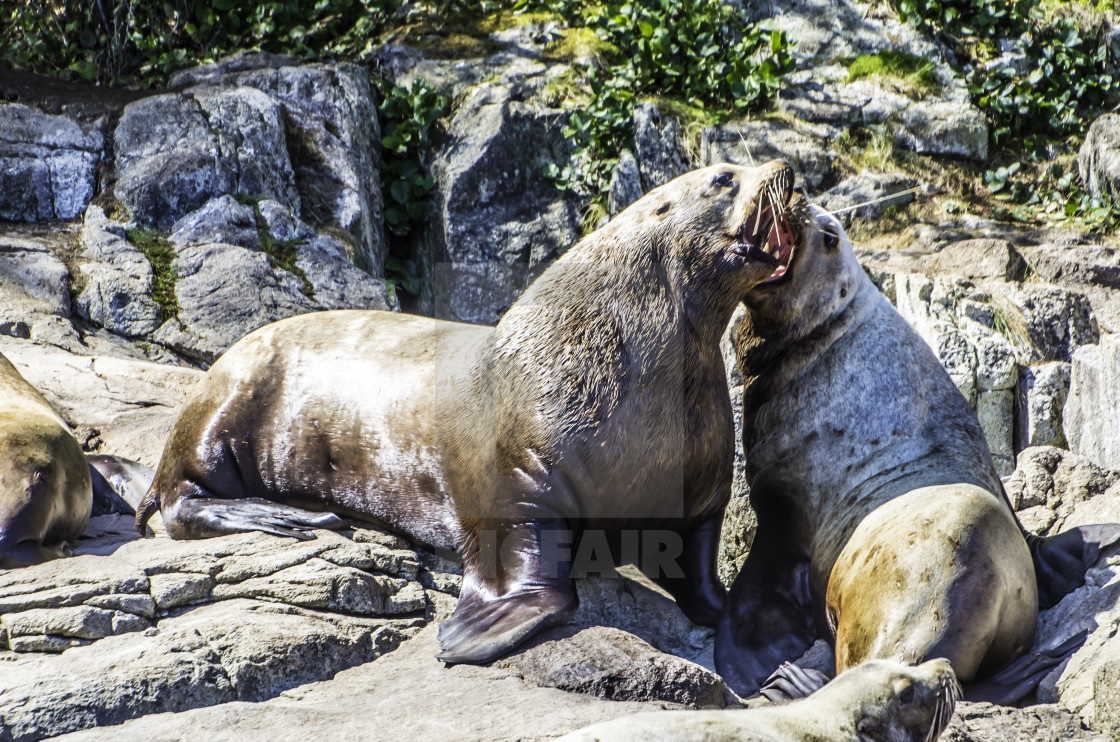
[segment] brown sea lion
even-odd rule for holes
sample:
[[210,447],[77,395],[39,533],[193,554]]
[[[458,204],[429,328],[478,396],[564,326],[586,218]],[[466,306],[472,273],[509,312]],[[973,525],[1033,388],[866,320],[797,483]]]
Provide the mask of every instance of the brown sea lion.
[[[805,213],[805,235],[782,278],[757,285],[745,297],[746,316],[736,335],[736,354],[744,377],[744,437],[751,502],[758,514],[758,536],[731,590],[717,630],[715,658],[718,670],[738,694],[753,693],[783,662],[795,660],[818,637],[834,639],[837,671],[874,658],[919,662],[938,656],[949,659],[962,683],[985,678],[1012,662],[1031,646],[1040,599],[1044,607],[1083,582],[1086,566],[1096,559],[1099,543],[1117,538],[1116,526],[1075,529],[1046,542],[1023,533],[1004,492],[975,414],[926,343],[905,322],[864,273],[838,220],[815,207]],[[1059,658],[1045,654],[1029,658],[1020,670],[971,687],[988,700],[1011,702],[1028,691]]]
[[44,397],[26,381],[6,358],[0,355],[0,568],[6,569],[27,566],[68,555],[71,551],[67,542],[81,536],[90,518],[92,500],[90,471],[79,445],[67,425]]
[[843,673],[806,699],[783,705],[741,710],[643,712],[592,725],[562,737],[557,742],[722,742],[729,740],[753,742],[935,742],[951,719],[961,691],[948,660],[935,659],[914,667],[887,660],[870,661]]
[[173,428],[152,486],[136,516],[140,529],[158,507],[173,538],[198,538],[251,529],[297,536],[305,529],[339,525],[334,513],[375,522],[435,548],[460,550],[465,578],[455,614],[441,626],[442,659],[457,662],[484,662],[509,650],[537,629],[566,620],[578,605],[571,582],[573,550],[597,533],[606,547],[617,547],[628,529],[661,529],[677,538],[679,574],[661,574],[661,582],[694,620],[714,625],[726,595],[715,573],[715,555],[724,507],[729,500],[734,432],[718,340],[742,295],[787,259],[797,239],[784,215],[794,181],[787,163],[771,163],[755,169],[724,165],[693,171],[647,194],[598,231],[580,241],[534,282],[494,329],[377,311],[341,311],[300,316],[258,330],[227,351],[198,385]]

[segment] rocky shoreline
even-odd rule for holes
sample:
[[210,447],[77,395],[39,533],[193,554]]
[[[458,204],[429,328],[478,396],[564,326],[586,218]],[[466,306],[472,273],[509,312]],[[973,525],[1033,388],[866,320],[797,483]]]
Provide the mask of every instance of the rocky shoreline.
[[[582,60],[555,61],[543,54],[556,25],[537,22],[493,32],[489,57],[450,60],[407,46],[385,44],[373,60],[398,85],[422,79],[454,102],[428,157],[435,184],[431,216],[412,240],[424,288],[418,297],[399,297],[384,273],[387,254],[376,94],[360,64],[307,64],[271,55],[245,53],[175,75],[166,91],[65,100],[73,89],[36,86],[17,74],[0,79],[8,103],[0,103],[0,351],[62,413],[86,451],[120,455],[154,467],[177,409],[204,369],[240,336],[268,322],[324,308],[409,309],[448,319],[493,324],[528,283],[581,235],[581,200],[554,187],[543,167],[571,156],[555,84]],[[580,584],[581,613],[522,652],[486,667],[443,667],[436,659],[435,625],[455,607],[459,566],[391,535],[359,527],[304,543],[252,533],[204,541],[139,540],[127,516],[96,517],[73,558],[0,574],[0,740],[115,739],[122,737],[297,739],[315,733],[352,739],[547,740],[587,724],[648,708],[735,708],[742,704],[711,669],[712,631],[689,623],[669,598],[635,574]],[[769,114],[691,132],[653,100],[636,107],[634,151],[623,154],[611,182],[611,212],[688,169],[717,162],[790,161],[815,201],[845,215],[867,273],[934,350],[975,410],[1024,526],[1044,536],[1080,524],[1120,521],[1120,258],[1117,240],[1068,228],[1030,228],[953,211],[938,183],[895,164],[860,168],[843,142],[852,126],[886,126],[894,147],[961,171],[990,157],[987,124],[947,65],[938,64],[936,93],[877,78],[850,81],[841,60],[890,48],[933,58],[938,46],[877,7],[798,0],[778,20],[794,40],[797,66]],[[962,704],[943,741],[1103,740],[1120,734],[1120,552],[1105,552],[1083,587],[1040,616],[1035,648],[1051,647],[1085,628],[1086,644],[1044,681],[1034,704],[1018,709]],[[1120,193],[1117,117],[1104,115],[1090,130],[1080,161],[1087,187]],[[739,449],[735,491],[721,546],[721,577],[732,577],[754,538]],[[742,399],[741,381],[725,340],[732,400]],[[828,648],[820,643],[805,661],[828,667]],[[904,190],[891,205],[859,205]],[[868,227],[893,214],[897,228]]]

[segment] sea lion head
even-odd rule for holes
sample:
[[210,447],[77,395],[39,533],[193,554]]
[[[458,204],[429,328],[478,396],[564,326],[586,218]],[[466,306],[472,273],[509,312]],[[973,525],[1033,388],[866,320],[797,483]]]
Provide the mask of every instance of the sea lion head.
[[649,258],[664,267],[670,285],[679,291],[680,303],[692,320],[713,319],[722,314],[724,323],[744,294],[754,285],[782,271],[794,253],[804,219],[791,203],[795,198],[793,169],[784,161],[773,161],[758,167],[721,164],[695,170],[651,191],[624,211],[607,227],[633,258],[642,235],[648,235]]
[[842,311],[853,299],[866,277],[854,254],[851,243],[839,221],[821,207],[810,204],[799,193],[789,207],[791,213],[800,217],[799,229],[801,236],[785,268],[752,288],[743,299],[756,332],[764,336],[778,330],[787,338],[801,337]]
[[889,660],[869,660],[845,672],[809,698],[832,702],[856,712],[856,730],[860,740],[880,742],[935,742],[951,719],[957,702],[961,697],[962,691],[948,660],[938,658],[913,667]]

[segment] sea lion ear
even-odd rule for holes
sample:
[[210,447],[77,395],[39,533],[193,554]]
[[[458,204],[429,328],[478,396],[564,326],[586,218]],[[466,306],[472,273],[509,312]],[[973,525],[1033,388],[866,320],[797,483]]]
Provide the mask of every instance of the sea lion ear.
[[665,202],[660,206],[656,209],[655,214],[660,216],[666,214],[670,210],[671,206],[671,202]]

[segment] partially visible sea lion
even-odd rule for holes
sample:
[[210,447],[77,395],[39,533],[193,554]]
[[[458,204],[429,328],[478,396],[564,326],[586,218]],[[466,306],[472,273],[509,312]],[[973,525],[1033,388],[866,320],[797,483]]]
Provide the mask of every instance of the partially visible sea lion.
[[[1032,645],[1041,592],[1044,607],[1080,584],[1101,543],[1120,536],[1116,526],[1078,528],[1047,541],[1024,536],[1002,487],[976,416],[926,343],[911,329],[864,273],[838,220],[815,207],[803,240],[783,277],[757,285],[745,298],[747,313],[734,342],[744,381],[743,431],[751,502],[758,514],[758,536],[732,588],[717,630],[715,657],[718,670],[738,694],[751,693],[784,662],[795,660],[818,636],[834,639],[837,672],[872,658],[917,662],[945,656],[963,683],[988,677],[1018,658]],[[1032,688],[1053,656],[1027,658],[1028,672],[988,681],[982,687],[987,700],[1011,702]]]
[[133,515],[154,479],[154,471],[148,467],[135,461],[114,455],[100,454],[87,454],[93,482],[93,515],[119,514],[126,515]]
[[723,510],[730,496],[734,426],[718,341],[743,293],[784,264],[800,236],[791,229],[786,208],[794,187],[791,167],[777,162],[755,168],[721,165],[691,172],[651,192],[571,249],[536,280],[493,329],[377,311],[338,311],[301,316],[260,328],[226,352],[198,385],[173,428],[151,488],[136,515],[140,530],[157,507],[172,538],[198,538],[251,529],[296,536],[308,529],[341,525],[332,513],[373,521],[435,548],[460,550],[465,577],[455,614],[441,626],[442,660],[483,663],[509,650],[536,630],[565,621],[578,606],[571,580],[574,548],[593,531],[614,547],[627,529],[661,529],[677,534],[680,574],[661,574],[661,581],[693,620],[714,625],[725,597],[714,567]]
[[6,358],[0,355],[0,568],[6,569],[27,566],[68,555],[70,551],[68,543],[82,534],[89,520],[92,501],[90,471],[80,447],[67,425],[44,397],[26,381]]
[[782,705],[743,710],[643,712],[592,725],[562,737],[557,742],[724,742],[728,740],[756,742],[935,742],[950,721],[961,692],[948,660],[935,659],[914,667],[887,660],[870,661],[843,673],[807,698]]

